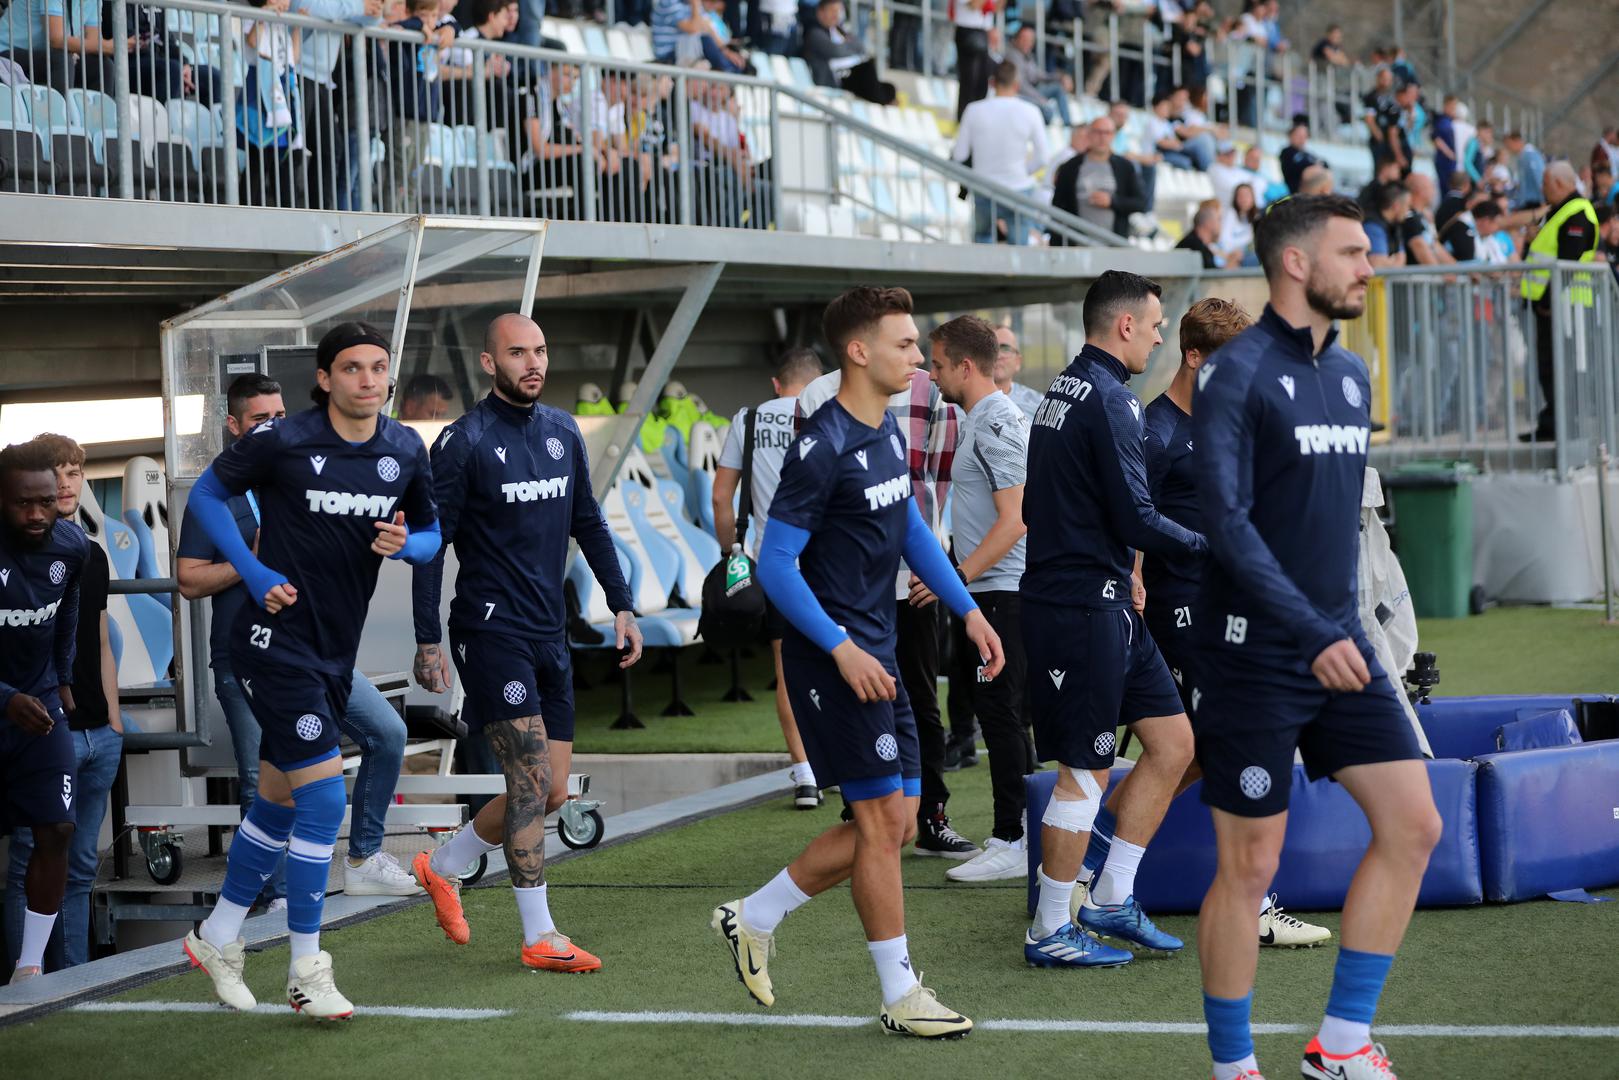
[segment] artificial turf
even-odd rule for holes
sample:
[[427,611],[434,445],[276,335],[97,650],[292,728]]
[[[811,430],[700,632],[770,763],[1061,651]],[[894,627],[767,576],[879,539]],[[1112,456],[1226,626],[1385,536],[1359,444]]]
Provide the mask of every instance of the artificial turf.
[[[710,909],[759,885],[836,816],[835,800],[815,813],[796,812],[783,800],[593,852],[551,869],[552,907],[562,929],[605,958],[601,974],[579,977],[527,973],[517,965],[518,921],[508,889],[496,882],[466,893],[474,940],[465,948],[446,942],[424,904],[324,935],[343,989],[362,1009],[347,1025],[321,1026],[294,1016],[62,1014],[0,1030],[0,1050],[32,1080],[87,1074],[170,1079],[264,1076],[393,1080],[420,1075],[605,1077],[1007,1077],[1077,1075],[1107,1078],[1206,1077],[1206,1048],[1199,1035],[980,1031],[958,1043],[930,1044],[884,1036],[875,1021],[880,995],[846,886],[819,897],[783,923],[772,968],[778,1004],[766,1011],[749,1001],[708,923]],[[1383,999],[1379,1024],[1611,1025],[1619,995],[1619,906],[1542,903],[1417,912]],[[1193,917],[1165,916],[1161,925],[1189,941],[1185,954],[1102,972],[1035,971],[1023,964],[1024,893],[1021,881],[966,887],[945,883],[945,862],[907,856],[905,866],[911,956],[945,1002],[977,1019],[1062,1019],[1197,1022],[1202,1018]],[[1395,1064],[1405,1078],[1611,1077],[1619,1074],[1619,1040],[1612,1038],[1389,1038]],[[1263,953],[1253,1016],[1257,1023],[1315,1024],[1325,999],[1337,950]],[[854,1029],[603,1024],[564,1019],[573,1010],[869,1015],[873,1022]],[[951,775],[955,821],[965,834],[981,838],[989,826],[988,769],[982,766]],[[503,1008],[514,1015],[493,1020],[451,1021],[365,1017],[365,1005]],[[262,1001],[279,1003],[288,950],[280,946],[249,957],[249,982]],[[207,978],[196,972],[147,985],[124,1000],[211,1001]],[[1263,1035],[1256,1044],[1272,1078],[1294,1076],[1305,1035]],[[1309,917],[1337,931],[1337,914]]]

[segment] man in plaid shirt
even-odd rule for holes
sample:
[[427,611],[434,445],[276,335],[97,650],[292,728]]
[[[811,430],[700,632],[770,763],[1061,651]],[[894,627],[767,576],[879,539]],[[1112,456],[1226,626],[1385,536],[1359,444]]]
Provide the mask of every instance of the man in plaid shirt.
[[[917,720],[922,770],[922,788],[915,853],[964,861],[979,854],[981,850],[952,830],[945,809],[950,793],[944,782],[945,734],[941,724],[937,692],[942,631],[941,609],[932,595],[902,562],[895,588],[898,608],[896,653],[900,674]],[[905,436],[909,470],[919,511],[937,535],[942,532],[941,518],[960,437],[961,417],[958,409],[945,401],[925,369],[913,372],[910,389],[890,398],[889,410]],[[811,382],[797,398],[796,426],[839,392],[842,372],[834,371]]]

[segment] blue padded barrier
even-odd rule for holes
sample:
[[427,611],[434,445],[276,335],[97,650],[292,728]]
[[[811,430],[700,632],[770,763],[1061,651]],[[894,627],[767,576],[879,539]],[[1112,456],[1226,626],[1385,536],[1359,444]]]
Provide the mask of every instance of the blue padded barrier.
[[[1274,887],[1291,909],[1340,909],[1371,833],[1367,821],[1346,791],[1329,781],[1308,782],[1302,765],[1295,765],[1287,834]],[[1216,853],[1211,813],[1200,803],[1200,784],[1194,785],[1174,801],[1139,867],[1135,894],[1150,912],[1196,912],[1215,873]],[[1468,761],[1437,760],[1426,763],[1436,803],[1445,823],[1444,836],[1431,861],[1419,895],[1419,906],[1439,906],[1481,903],[1483,896],[1475,788],[1475,766]],[[1025,777],[1029,822],[1029,911],[1034,911],[1041,854],[1038,824],[1056,782],[1056,770],[1050,769]],[[1109,791],[1128,770],[1115,767]]]
[[1505,724],[1497,730],[1495,739],[1499,751],[1520,751],[1581,744],[1582,741],[1571,713],[1568,709],[1557,709],[1524,717]]
[[1482,755],[1478,760],[1478,808],[1482,868],[1486,897],[1499,901],[1524,900],[1567,889],[1594,888],[1619,883],[1619,821],[1614,807],[1619,804],[1619,741],[1606,740],[1565,747]]
[[1555,709],[1573,709],[1575,701],[1587,698],[1606,701],[1606,695],[1595,694],[1536,695],[1438,698],[1417,707],[1418,715],[1436,758],[1468,758],[1497,751],[1494,734],[1502,725],[1524,717]]

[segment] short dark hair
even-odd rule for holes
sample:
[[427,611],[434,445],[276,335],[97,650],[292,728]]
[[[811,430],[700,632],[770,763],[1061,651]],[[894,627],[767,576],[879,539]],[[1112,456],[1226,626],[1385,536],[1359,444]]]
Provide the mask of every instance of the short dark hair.
[[1253,320],[1236,302],[1216,297],[1205,297],[1190,306],[1180,322],[1179,341],[1182,354],[1195,349],[1205,358],[1251,325]]
[[240,421],[245,403],[256,397],[268,395],[281,395],[282,386],[276,381],[263,374],[254,372],[236,376],[227,389],[227,413]]
[[[1614,217],[1616,213],[1615,207],[1611,203],[1604,202],[1596,207],[1596,211],[1597,221],[1600,226],[1604,225]],[[1495,212],[1500,213],[1499,208],[1497,207]]]
[[1020,75],[1017,66],[1011,60],[1006,60],[997,65],[993,72],[993,82],[996,88],[1004,89],[1017,84],[1020,80]]
[[1525,138],[1523,134],[1520,130],[1515,129],[1508,132],[1505,136],[1506,139],[1511,140],[1524,140]]
[[52,458],[51,467],[66,466],[83,466],[86,460],[86,452],[77,441],[67,436],[53,433],[43,433],[35,437],[31,442],[43,445]]
[[1394,206],[1400,199],[1408,194],[1408,190],[1403,182],[1391,180],[1375,185],[1372,194],[1372,208],[1380,215]]
[[775,377],[782,386],[789,386],[799,383],[806,383],[823,374],[822,362],[819,355],[811,347],[799,346],[788,349],[782,354],[777,362]]
[[1487,220],[1502,216],[1503,212],[1499,204],[1492,199],[1487,199],[1482,201],[1471,210],[1475,221],[1482,219]]
[[413,400],[433,396],[441,397],[448,401],[454,400],[456,395],[446,380],[441,377],[423,372],[412,377],[405,382],[400,396],[404,400]]
[[992,375],[998,354],[998,343],[994,326],[979,316],[967,314],[940,324],[929,333],[929,341],[941,347],[946,356],[954,366],[969,360],[980,373]]
[[1087,337],[1103,333],[1125,308],[1137,308],[1150,295],[1162,298],[1162,285],[1141,275],[1125,271],[1109,270],[1101,274],[1089,287],[1083,301],[1083,325]]
[[37,438],[28,442],[11,444],[0,450],[0,480],[13,473],[32,472],[45,472],[53,474],[57,463],[55,449],[49,444]]
[[1341,217],[1360,223],[1365,220],[1360,205],[1349,197],[1335,194],[1291,196],[1272,203],[1255,225],[1255,250],[1267,278],[1279,273],[1282,253],[1287,246],[1296,244],[1301,238],[1318,232],[1330,218]]
[[846,359],[846,347],[852,340],[869,331],[886,316],[892,314],[912,314],[914,308],[912,296],[906,289],[897,287],[858,286],[842,293],[827,305],[822,318],[822,329],[840,367]]

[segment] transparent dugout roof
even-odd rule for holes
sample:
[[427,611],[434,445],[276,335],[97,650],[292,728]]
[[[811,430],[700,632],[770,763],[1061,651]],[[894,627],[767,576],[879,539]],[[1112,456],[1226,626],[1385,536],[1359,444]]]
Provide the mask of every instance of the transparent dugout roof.
[[[240,289],[162,324],[165,445],[169,483],[194,480],[224,447],[225,389],[237,375],[254,371],[277,376],[277,362],[296,364],[307,376],[314,366],[297,348],[312,349],[326,331],[342,321],[369,321],[390,337],[392,375],[396,380],[413,291],[421,284],[472,286],[497,282],[524,281],[520,311],[531,311],[543,248],[545,222],[497,223],[421,216],[402,221]],[[302,397],[288,390],[288,408],[301,408]]]

